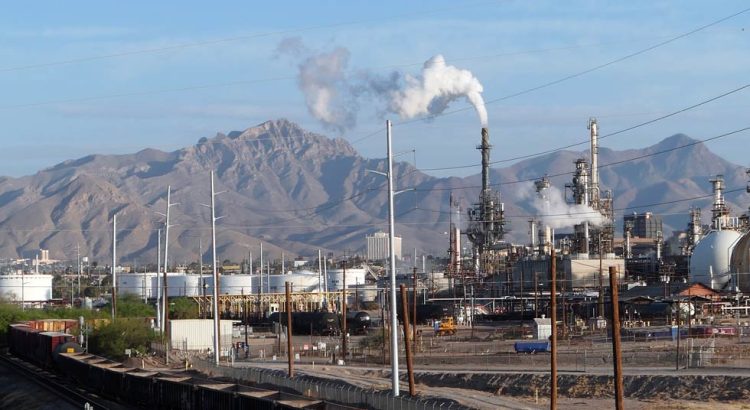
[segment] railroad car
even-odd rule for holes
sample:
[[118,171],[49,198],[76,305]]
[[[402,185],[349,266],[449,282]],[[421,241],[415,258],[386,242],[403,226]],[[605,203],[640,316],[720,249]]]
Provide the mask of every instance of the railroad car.
[[[325,336],[338,335],[341,333],[341,319],[338,314],[327,312],[292,312],[292,333],[298,335],[321,335]],[[275,312],[268,317],[272,322],[279,323],[283,325],[287,324],[287,316],[286,312]]]
[[242,409],[246,408],[276,410],[289,409],[326,409],[326,402],[280,392],[254,388],[233,383],[224,383],[188,376],[184,377],[125,367],[120,363],[82,352],[80,346],[76,344],[72,335],[59,332],[46,332],[24,324],[13,324],[9,326],[8,341],[10,352],[20,358],[53,371],[91,392],[121,403],[153,409]]
[[57,355],[61,352],[82,352],[81,348],[75,341],[75,337],[67,333],[57,332],[48,332],[34,328],[26,324],[11,324],[8,328],[8,343],[10,352],[43,368],[50,368],[54,367]]
[[347,315],[346,319],[347,329],[350,334],[366,334],[368,329],[372,326],[371,319],[369,313],[362,311],[347,311]]

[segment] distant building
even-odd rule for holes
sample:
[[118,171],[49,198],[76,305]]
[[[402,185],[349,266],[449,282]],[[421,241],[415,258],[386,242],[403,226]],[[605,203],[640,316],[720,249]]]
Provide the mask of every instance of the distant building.
[[[389,234],[382,232],[376,232],[371,236],[367,236],[367,260],[381,260],[389,258]],[[401,238],[397,236],[394,239],[394,255],[396,259],[401,259],[402,254],[401,249]]]
[[663,233],[662,220],[660,216],[655,215],[650,212],[645,212],[647,213],[639,214],[635,213],[631,215],[624,215],[624,228],[625,232],[630,226],[631,232],[631,236],[635,238],[650,238],[655,239]]

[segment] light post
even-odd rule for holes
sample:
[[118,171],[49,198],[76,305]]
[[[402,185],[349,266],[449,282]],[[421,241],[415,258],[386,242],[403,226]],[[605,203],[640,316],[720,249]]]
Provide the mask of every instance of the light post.
[[413,188],[394,192],[393,179],[393,160],[391,130],[391,121],[387,119],[386,124],[387,150],[387,164],[388,170],[386,173],[367,169],[366,171],[385,176],[388,180],[389,231],[390,287],[390,317],[391,327],[390,331],[391,341],[392,392],[394,397],[399,395],[398,336],[398,328],[396,305],[396,268],[394,248],[395,234],[394,205],[394,196],[403,192],[415,190]]
[[387,119],[386,123],[387,133],[388,179],[388,189],[389,193],[388,197],[389,207],[389,246],[390,268],[390,286],[391,304],[390,308],[391,318],[391,348],[392,370],[392,393],[394,397],[399,395],[398,339],[397,324],[396,299],[396,272],[394,248],[394,200],[393,177],[392,154],[391,121]]

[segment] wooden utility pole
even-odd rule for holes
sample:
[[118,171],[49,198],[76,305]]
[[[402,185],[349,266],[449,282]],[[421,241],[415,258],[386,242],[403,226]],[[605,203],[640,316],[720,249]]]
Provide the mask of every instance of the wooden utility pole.
[[386,294],[384,289],[381,294],[382,298],[381,309],[381,327],[382,331],[383,351],[382,359],[383,357],[383,365],[387,364],[386,350],[388,345],[388,341],[386,337],[386,325],[385,312],[384,308],[386,301]]
[[599,232],[599,317],[604,317],[604,269],[602,265],[602,234],[603,233]]
[[539,317],[538,312],[538,272],[534,272],[534,317],[537,318]]
[[291,378],[294,376],[293,360],[292,343],[292,313],[291,294],[290,287],[291,283],[287,281],[285,284],[285,288],[287,321],[287,345],[288,367],[288,377]]
[[550,404],[550,410],[557,410],[557,396],[558,392],[557,373],[557,329],[556,320],[557,316],[556,309],[556,256],[554,246],[552,246],[551,249],[550,277],[551,275],[550,294],[551,318],[551,377]]
[[402,313],[404,337],[405,352],[406,356],[409,387],[409,394],[413,396],[415,395],[414,378],[410,339],[408,307],[408,299],[405,286],[402,282],[400,286],[401,299],[402,305]]
[[624,410],[624,405],[623,400],[624,392],[622,366],[619,311],[619,307],[617,281],[617,268],[614,266],[609,266],[609,278],[612,302],[611,316],[612,330],[612,337],[614,362],[616,407],[617,410]]
[[413,269],[413,294],[412,317],[412,324],[413,330],[412,339],[413,345],[412,354],[416,354],[417,332],[417,272],[417,268],[416,265]]

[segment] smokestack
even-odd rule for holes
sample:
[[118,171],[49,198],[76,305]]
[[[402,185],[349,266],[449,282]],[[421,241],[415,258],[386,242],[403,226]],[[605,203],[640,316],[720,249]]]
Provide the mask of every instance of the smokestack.
[[715,175],[717,176],[709,181],[713,184],[714,201],[712,211],[712,222],[716,230],[721,230],[726,223],[726,215],[729,213],[725,203],[723,194],[724,188],[724,180],[723,175]]
[[480,147],[478,147],[482,152],[482,193],[486,192],[489,188],[489,172],[490,152],[489,137],[488,128],[484,127],[481,130],[481,134],[482,138]]
[[591,168],[590,182],[591,186],[591,204],[596,208],[598,208],[599,191],[598,164],[598,126],[595,118],[590,118],[589,122],[590,138]]

